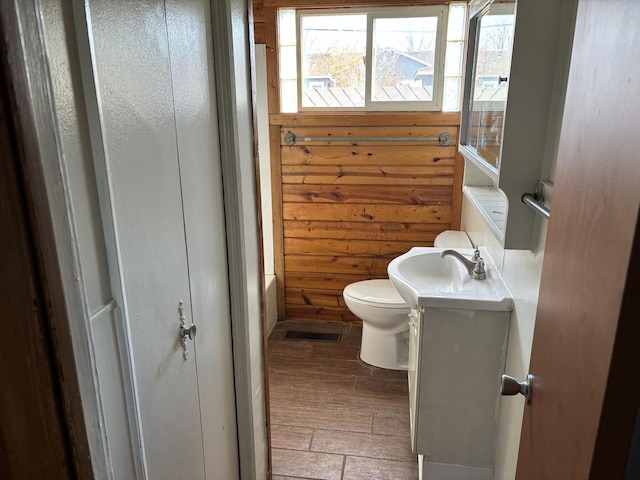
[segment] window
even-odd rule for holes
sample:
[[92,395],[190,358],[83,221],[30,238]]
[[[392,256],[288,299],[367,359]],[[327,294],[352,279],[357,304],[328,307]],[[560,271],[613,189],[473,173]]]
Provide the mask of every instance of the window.
[[[288,112],[311,110],[369,110],[378,111],[437,110],[458,111],[462,70],[461,66],[466,16],[466,4],[454,3],[449,6],[432,6],[405,8],[384,8],[325,10],[279,10],[281,111]],[[452,31],[447,35],[447,18]]]
[[487,163],[495,175],[499,169],[504,120],[511,63],[515,23],[515,3],[492,3],[489,8],[480,12],[473,20],[475,36],[472,40],[473,49],[473,70],[470,79],[469,109],[466,129],[463,133],[463,142],[469,153],[477,160]]

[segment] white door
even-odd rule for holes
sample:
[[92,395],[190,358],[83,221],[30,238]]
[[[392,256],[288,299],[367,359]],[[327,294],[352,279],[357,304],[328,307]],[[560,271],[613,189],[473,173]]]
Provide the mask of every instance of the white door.
[[[89,0],[85,7],[98,108],[110,202],[107,206],[114,228],[114,243],[129,336],[130,359],[135,386],[134,391],[143,466],[148,479],[238,479],[238,461],[223,202],[211,52],[210,7],[202,1],[173,1],[151,0],[125,3],[113,0]],[[187,340],[188,356],[184,357],[179,335],[181,301],[188,326],[193,322],[198,329],[194,340]]]

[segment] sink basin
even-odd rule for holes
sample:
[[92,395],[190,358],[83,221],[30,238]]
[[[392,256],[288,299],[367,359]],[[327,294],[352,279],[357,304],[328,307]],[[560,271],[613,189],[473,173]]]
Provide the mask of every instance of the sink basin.
[[[442,258],[441,253],[444,248],[414,247],[406,253],[392,260],[388,267],[389,278],[404,300],[411,306],[503,311],[511,310],[513,306],[512,298],[501,277],[485,252],[481,252],[484,259],[487,278],[483,280],[473,279],[459,261],[449,256]],[[470,249],[455,249],[469,259],[473,256],[474,251]]]

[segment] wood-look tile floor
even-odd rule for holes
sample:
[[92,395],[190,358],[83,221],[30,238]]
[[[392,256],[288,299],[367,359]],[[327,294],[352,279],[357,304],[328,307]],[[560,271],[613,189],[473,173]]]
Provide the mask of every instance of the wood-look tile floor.
[[[272,480],[414,480],[418,478],[417,458],[410,450],[410,437],[407,372],[378,369],[359,360],[361,327],[357,325],[285,321],[277,324],[269,339],[269,378],[272,455],[273,465]],[[297,331],[342,333],[341,343],[284,339],[286,330]]]

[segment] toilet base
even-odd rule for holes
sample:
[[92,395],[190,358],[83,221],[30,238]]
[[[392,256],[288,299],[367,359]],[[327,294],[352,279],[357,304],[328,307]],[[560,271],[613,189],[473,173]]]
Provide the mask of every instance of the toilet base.
[[382,330],[363,322],[362,337],[360,355],[361,360],[370,365],[381,368],[404,371],[408,370],[408,358],[409,330],[404,327],[399,328],[397,332],[391,332],[388,330]]

